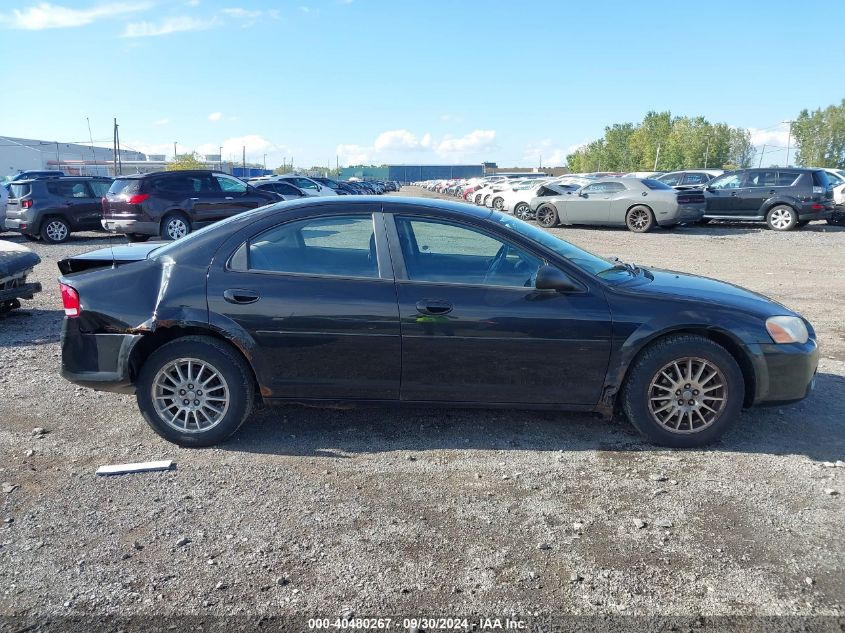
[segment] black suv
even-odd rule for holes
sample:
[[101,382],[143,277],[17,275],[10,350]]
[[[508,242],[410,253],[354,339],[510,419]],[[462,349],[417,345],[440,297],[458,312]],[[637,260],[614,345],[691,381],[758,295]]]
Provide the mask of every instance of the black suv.
[[29,240],[40,238],[51,243],[65,242],[73,231],[103,230],[100,223],[102,213],[101,200],[110,187],[112,180],[104,177],[54,177],[18,180],[11,183],[5,218],[5,229],[22,233]]
[[270,191],[261,191],[230,175],[206,170],[184,170],[117,177],[102,201],[103,214],[102,225],[108,231],[126,234],[128,241],[144,241],[153,235],[165,239],[177,239],[200,227],[248,210],[282,200],[282,196]]
[[712,220],[765,221],[771,229],[784,231],[803,226],[811,221],[830,218],[834,207],[832,186],[825,172],[819,169],[793,168],[762,168],[739,170],[725,173],[709,182],[704,189],[706,204],[704,221]]

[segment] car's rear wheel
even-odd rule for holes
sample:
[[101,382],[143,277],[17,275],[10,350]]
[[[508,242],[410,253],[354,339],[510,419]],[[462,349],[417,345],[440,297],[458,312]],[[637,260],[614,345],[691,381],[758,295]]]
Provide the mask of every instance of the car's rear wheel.
[[780,231],[785,231],[794,229],[798,222],[798,217],[796,211],[791,207],[787,205],[776,205],[769,210],[766,216],[766,222],[770,229]]
[[67,221],[63,217],[54,216],[45,218],[41,226],[40,235],[44,241],[55,244],[65,242],[69,237],[72,229]]
[[160,232],[163,239],[175,240],[188,235],[191,231],[191,224],[187,217],[181,213],[169,213],[162,220]]
[[495,210],[500,211],[502,211],[501,210],[503,206],[503,198],[499,197],[495,197],[493,201],[492,205]]
[[551,205],[542,205],[537,209],[536,216],[536,220],[539,225],[545,228],[552,228],[558,224],[558,214],[555,207]]
[[488,201],[490,197],[489,193],[488,195],[484,196],[483,201],[483,206],[486,206]]
[[530,217],[530,206],[526,203],[520,203],[515,207],[514,212],[514,216],[521,220],[528,220]]
[[474,201],[476,205],[480,204],[481,196],[481,194],[477,194],[476,196],[475,194]]
[[680,448],[700,446],[716,440],[735,422],[740,413],[744,397],[744,380],[738,363],[726,349],[709,339],[695,335],[673,335],[651,345],[638,357],[630,369],[621,393],[622,408],[629,421],[652,442],[665,446]]
[[140,234],[134,233],[126,234],[127,242],[132,243],[145,242],[149,240],[151,236],[147,235]]
[[632,232],[643,233],[648,232],[656,223],[652,210],[648,207],[644,205],[636,205],[627,212],[625,220],[627,228]]
[[162,437],[181,446],[198,447],[214,445],[231,436],[243,423],[251,412],[255,391],[251,371],[242,357],[229,345],[212,337],[202,336],[188,336],[169,342],[152,353],[142,366],[137,383],[137,402],[142,415],[154,431]]

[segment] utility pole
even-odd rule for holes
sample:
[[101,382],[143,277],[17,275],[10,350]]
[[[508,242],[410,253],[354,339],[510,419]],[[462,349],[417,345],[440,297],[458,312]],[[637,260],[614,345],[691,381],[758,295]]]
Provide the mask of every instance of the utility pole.
[[657,171],[658,162],[661,148],[660,144],[658,144],[656,152],[656,154],[653,171]]
[[786,161],[786,167],[789,167],[790,144],[792,132],[792,127],[795,120],[787,120],[782,123],[788,123],[789,127],[787,144]]
[[117,152],[117,161],[118,171],[116,175],[122,175],[122,164],[120,143],[119,134],[119,126],[115,120],[115,129]]
[[760,155],[760,158],[758,167],[762,167],[762,163],[764,154],[765,154],[766,144],[764,144]]
[[94,166],[94,172],[97,173],[96,166],[96,155],[90,123],[90,120],[87,116],[86,119],[89,131],[89,138],[91,146],[92,155],[92,159],[95,164]]
[[223,164],[222,151],[223,147],[219,145],[219,167],[220,171],[223,171]]
[[245,150],[245,146],[242,146],[242,161],[243,173],[242,177],[246,178],[246,169]]
[[115,117],[114,121],[113,132],[113,176],[117,177],[117,122]]

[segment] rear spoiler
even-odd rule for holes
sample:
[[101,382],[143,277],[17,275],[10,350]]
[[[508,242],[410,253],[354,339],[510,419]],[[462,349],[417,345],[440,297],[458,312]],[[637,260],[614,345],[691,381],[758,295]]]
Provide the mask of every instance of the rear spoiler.
[[115,267],[147,259],[150,253],[161,246],[170,242],[148,242],[142,243],[121,244],[117,246],[104,248],[60,260],[57,265],[61,273],[65,275],[109,267]]

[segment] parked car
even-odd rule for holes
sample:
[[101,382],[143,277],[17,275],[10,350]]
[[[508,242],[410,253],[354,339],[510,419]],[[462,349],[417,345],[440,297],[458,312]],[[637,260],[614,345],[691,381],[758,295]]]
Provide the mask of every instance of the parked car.
[[201,227],[250,209],[280,200],[280,194],[268,191],[262,191],[230,175],[207,170],[184,170],[125,176],[121,176],[114,181],[102,201],[103,213],[102,226],[108,231],[126,234],[128,241],[145,241],[154,235],[166,240],[178,239]]
[[113,182],[109,178],[80,176],[17,180],[10,183],[10,196],[7,202],[5,216],[5,229],[20,233],[30,240],[41,239],[50,243],[65,242],[74,231],[102,230],[101,224],[102,210],[101,200]]
[[287,182],[275,181],[270,181],[268,182],[262,182],[254,185],[256,189],[263,191],[268,191],[278,194],[284,200],[293,200],[308,196],[305,192],[297,187]]
[[283,175],[262,177],[249,180],[249,184],[254,186],[266,182],[286,182],[295,186],[303,191],[309,196],[321,197],[337,195],[334,189],[327,185],[321,184],[313,179],[295,174],[287,174]]
[[221,443],[245,422],[257,397],[266,403],[361,404],[472,406],[591,411],[610,417],[617,406],[654,443],[676,447],[698,446],[715,440],[737,420],[744,406],[797,401],[811,393],[818,360],[815,332],[809,322],[782,305],[728,283],[602,259],[508,215],[445,201],[393,198],[374,208],[371,200],[311,198],[242,213],[169,245],[133,244],[77,256],[59,262],[64,310],[61,373],[66,379],[86,387],[135,394],[141,414],[158,435],[186,447]]
[[41,291],[41,284],[37,282],[27,282],[27,278],[32,272],[35,266],[42,261],[32,250],[22,245],[7,241],[0,240],[0,315],[20,307],[20,299],[33,299],[34,294]]
[[350,195],[346,188],[342,187],[341,184],[329,178],[319,177],[312,177],[310,179],[333,190],[336,195]]
[[530,203],[538,224],[547,228],[560,224],[569,225],[599,225],[624,226],[634,232],[647,232],[656,226],[669,227],[682,223],[694,223],[700,221],[704,212],[704,197],[701,192],[689,191],[680,192],[656,180],[629,178],[605,178],[599,179],[572,192],[556,196],[536,198]]
[[508,199],[503,207],[502,211],[508,211],[512,210],[513,215],[519,219],[524,220],[534,219],[534,211],[532,210],[531,203],[534,199],[566,195],[579,189],[579,185],[571,184],[566,184],[559,182],[539,182],[537,186],[531,189],[515,191],[512,197]]
[[708,183],[704,190],[706,201],[705,220],[765,221],[771,229],[781,231],[803,226],[813,220],[829,219],[834,208],[833,191],[825,171],[820,169],[791,168],[763,168],[747,169],[728,172]]
[[845,205],[845,170],[827,168],[823,169],[826,173],[833,189],[833,198],[836,205]]
[[628,178],[638,178],[642,179],[651,178],[658,179],[656,178],[666,172],[660,171],[640,171],[638,172],[630,172],[622,175],[621,177]]
[[705,170],[693,170],[669,172],[655,177],[654,179],[680,190],[689,189],[700,189],[713,179],[723,174],[724,170]]

